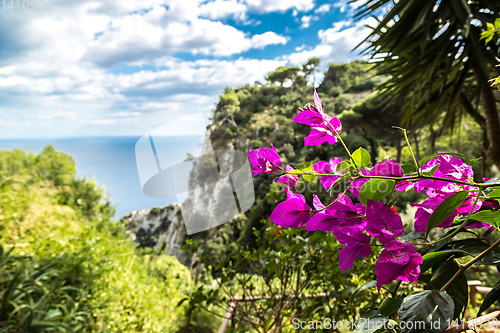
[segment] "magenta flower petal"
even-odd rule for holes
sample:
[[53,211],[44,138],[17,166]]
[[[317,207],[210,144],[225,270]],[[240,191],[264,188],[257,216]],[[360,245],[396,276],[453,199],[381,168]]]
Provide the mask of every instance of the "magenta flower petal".
[[379,162],[371,169],[370,174],[370,175],[375,176],[387,176],[400,177],[404,176],[404,173],[401,167],[398,163],[394,163],[391,159],[391,161],[383,161]]
[[[439,166],[433,176],[457,180],[466,181],[473,178],[473,171],[471,166],[469,166],[459,159],[448,155],[441,155],[432,159],[431,159],[421,167],[424,170],[430,170],[436,166]],[[454,185],[446,181],[432,180],[419,180],[415,186],[415,190],[420,193],[425,188],[434,190],[438,192],[445,192],[456,191]]]
[[310,146],[319,145],[325,142],[328,142],[329,144],[333,144],[337,142],[337,139],[333,132],[323,127],[313,127],[307,137],[305,137],[304,142],[305,146]]
[[[278,178],[276,181],[282,183],[291,187],[295,187],[297,183],[299,175],[297,174],[295,175],[284,175]],[[294,170],[291,166],[287,165],[285,167],[285,171],[288,172],[290,172]]]
[[313,205],[316,210],[321,210],[325,208],[325,205],[324,205],[316,194],[313,194]]
[[261,173],[270,174],[280,170],[281,164],[281,160],[279,156],[276,151],[275,147],[271,144],[272,149],[268,148],[259,148],[248,152],[250,162],[253,168],[251,171],[253,172],[253,177]]
[[355,206],[355,208],[359,215],[364,216],[366,216],[366,206],[364,204],[360,203],[356,203]]
[[340,267],[345,275],[346,270],[352,267],[355,259],[361,257],[369,257],[371,253],[371,246],[369,245],[371,240],[369,236],[363,233],[360,227],[337,227],[332,230],[334,234],[337,238],[340,244],[348,246],[341,249],[339,255],[339,261]]
[[291,120],[295,121],[297,123],[308,125],[314,127],[319,127],[324,126],[330,121],[332,117],[329,116],[325,114],[311,110],[305,110],[303,111],[302,111],[296,116]]
[[340,226],[336,227],[332,230],[339,243],[343,245],[350,245],[354,243],[361,243],[365,245],[369,245],[371,241],[371,237],[365,234],[360,226]]
[[340,267],[344,274],[346,273],[346,270],[352,267],[355,259],[361,257],[369,257],[371,253],[372,249],[370,245],[364,245],[360,243],[354,243],[348,246],[341,249],[339,253],[339,263]]
[[389,283],[394,280],[406,281],[411,283],[416,281],[420,275],[420,266],[423,262],[422,256],[416,252],[414,247],[412,244],[394,240],[387,244],[376,263],[377,285],[378,291],[385,284]]
[[314,164],[314,169],[317,173],[324,174],[338,174],[338,176],[320,176],[320,181],[324,188],[328,190],[335,182],[341,175],[341,171],[337,172],[336,169],[337,165],[342,162],[342,159],[335,157],[330,160],[330,162],[323,161],[319,161]]
[[342,129],[342,125],[340,121],[337,117],[332,117],[330,121],[329,119],[328,129],[332,130],[332,125],[333,127],[338,134]]
[[288,228],[299,228],[305,224],[311,217],[311,208],[307,204],[303,195],[297,194],[292,193],[289,188],[286,188],[287,192],[287,200],[280,203],[276,206],[269,218],[271,221],[283,227]]
[[472,167],[463,162],[461,159],[448,155],[441,155],[436,158],[436,160],[440,165],[438,169],[439,172],[448,177],[460,180],[465,180],[469,179],[473,177],[473,171]]
[[301,201],[305,204],[306,204],[305,198],[304,195],[299,194],[295,194],[287,187],[285,190],[287,194],[287,200],[293,199],[297,199]]
[[323,112],[322,106],[322,102],[315,90],[314,97],[315,105],[311,106],[310,104],[306,105],[307,109],[305,110],[300,109],[301,111],[297,116],[292,119],[296,122],[311,126],[311,131],[304,141],[305,145],[308,146],[319,145],[325,142],[332,144],[337,143],[336,132],[341,132],[342,126],[338,118],[329,116]]
[[[366,226],[366,222],[362,218],[363,216],[359,214],[358,209],[353,204],[351,199],[344,194],[339,200],[332,204],[327,208],[317,213],[308,221],[305,229],[310,231],[319,230],[327,232],[332,231],[334,227],[345,226],[358,226],[363,228]],[[318,203],[314,203],[319,207],[324,208],[318,197]]]
[[319,112],[323,112],[322,105],[322,101],[319,97],[318,93],[317,92],[315,88],[314,91],[314,101],[315,105]]
[[[410,205],[418,208],[415,214],[415,218],[414,227],[416,232],[426,232],[426,228],[429,218],[434,211],[441,202],[444,201],[444,198],[437,199],[429,199],[425,201],[420,204],[410,203]],[[447,218],[436,227],[443,228],[449,227],[452,224],[454,219],[458,214],[456,211]]]
[[381,202],[368,200],[367,205],[366,217],[368,233],[373,237],[377,238],[380,242],[386,244],[392,241],[397,237],[403,236],[404,230],[402,221],[400,216],[393,213],[389,206]]
[[316,213],[313,217],[309,219],[306,225],[305,230],[312,231],[321,230],[319,231],[329,232],[333,231],[334,228],[340,225],[340,222],[337,216],[325,213],[324,210],[320,212]]

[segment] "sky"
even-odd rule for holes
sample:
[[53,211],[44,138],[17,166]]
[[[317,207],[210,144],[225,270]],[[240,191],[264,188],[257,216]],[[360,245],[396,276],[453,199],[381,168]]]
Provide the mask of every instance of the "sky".
[[315,0],[35,0],[37,8],[18,7],[6,0],[6,8],[0,7],[0,124],[0,138],[57,138],[87,136],[141,136],[162,125],[175,124],[167,135],[187,135],[200,134],[224,89],[265,81],[265,76],[280,66],[300,66],[312,57],[320,58],[322,72],[331,63],[347,62],[360,57],[358,51],[350,51],[368,35],[367,21],[353,21],[354,7],[345,0],[333,1]]

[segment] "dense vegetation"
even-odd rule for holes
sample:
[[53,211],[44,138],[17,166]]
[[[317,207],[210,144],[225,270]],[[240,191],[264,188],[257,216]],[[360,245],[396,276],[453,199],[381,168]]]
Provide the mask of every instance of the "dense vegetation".
[[[250,298],[259,295],[276,296],[250,305],[237,304],[233,321],[240,331],[253,329],[267,332],[289,330],[292,318],[335,318],[339,320],[358,317],[371,307],[379,296],[366,288],[374,286],[375,273],[374,262],[367,259],[358,259],[359,270],[353,269],[347,278],[338,268],[337,260],[338,254],[337,243],[331,235],[320,231],[283,230],[266,220],[275,206],[286,198],[282,185],[275,182],[273,176],[261,174],[254,179],[257,198],[254,206],[243,217],[202,234],[197,240],[205,238],[206,234],[218,236],[206,242],[190,244],[192,253],[200,253],[200,246],[206,249],[200,257],[206,268],[205,285],[200,286],[189,296],[190,304],[205,308],[220,306],[222,311],[227,308],[230,296]],[[284,67],[270,74],[266,83],[226,90],[214,110],[213,123],[209,128],[214,149],[234,148],[248,150],[275,145],[283,163],[295,167],[304,161],[328,160],[334,156],[348,159],[341,145],[304,146],[303,140],[310,129],[291,120],[297,113],[297,108],[312,102],[313,88],[300,77],[307,72],[305,63],[301,71]],[[404,100],[387,105],[383,96],[371,90],[387,79],[374,76],[371,65],[360,60],[347,64],[330,64],[318,89],[326,113],[338,116],[343,125],[342,136],[349,147],[364,147],[370,152],[372,166],[381,160],[409,161],[411,157],[400,132],[390,128],[402,124]],[[445,126],[442,117],[434,123],[408,132],[418,159],[438,151],[460,152],[473,158],[481,151],[482,132],[480,126],[471,118],[461,118],[453,131]],[[327,195],[316,180],[297,190],[308,199],[314,192],[323,200]],[[484,160],[473,165],[477,180],[495,174],[490,170],[491,162]],[[480,268],[467,273],[468,277],[486,280],[488,285],[494,285],[496,281],[487,269]],[[404,213],[408,208],[404,201],[420,201],[419,193],[406,193],[397,209]],[[365,290],[362,299],[353,299],[353,292],[358,288]],[[319,293],[328,294],[333,292],[330,299],[307,297]],[[406,222],[413,220],[413,211],[402,215]],[[288,303],[280,300],[294,294]],[[405,226],[410,232],[412,222]],[[298,302],[301,307],[289,306]]]
[[46,331],[69,332],[176,332],[183,323],[184,307],[176,308],[176,304],[182,297],[182,290],[191,287],[190,272],[174,258],[147,251],[139,252],[130,240],[125,227],[110,220],[113,210],[113,206],[91,179],[75,177],[75,163],[69,155],[55,151],[52,146],[47,146],[37,155],[18,150],[0,152],[0,332],[37,332]]
[[[297,113],[297,109],[312,101],[313,87],[300,79],[301,74],[280,78],[290,87],[285,87],[274,78],[275,73],[270,73],[266,84],[253,86],[247,85],[236,89],[226,88],[214,111],[212,124],[209,128],[214,149],[225,149],[229,147],[246,151],[260,147],[270,147],[271,142],[278,150],[278,154],[283,157],[283,163],[295,166],[304,161],[329,160],[332,156],[347,157],[344,150],[337,145],[327,145],[304,147],[303,141],[309,130],[291,120]],[[410,158],[408,149],[404,147],[403,138],[400,132],[390,127],[401,125],[403,102],[387,107],[380,96],[372,92],[372,88],[385,79],[376,77],[371,64],[358,60],[345,64],[331,64],[318,88],[319,94],[323,101],[324,110],[338,117],[344,125],[343,131],[344,139],[349,146],[366,148],[372,157],[372,164],[382,160],[394,160],[398,162]],[[272,176],[263,175],[254,179],[256,194],[256,203],[246,214],[234,222],[222,226],[211,232],[223,236],[210,241],[209,249],[212,253],[212,258],[215,263],[240,245],[259,246],[254,241],[253,228],[260,230],[263,226],[261,219],[270,216],[273,207],[286,196],[282,186],[272,181]],[[437,125],[409,132],[414,142],[414,150],[419,158],[438,150],[459,151],[466,155],[476,157],[479,142],[482,136],[479,126],[469,119],[463,119],[462,126],[453,132],[442,129]],[[324,199],[327,193],[322,192],[319,182],[314,182],[304,192],[305,196],[315,193]],[[489,175],[488,170],[489,164],[484,165],[484,176]],[[481,166],[479,162],[474,168],[480,172]],[[279,68],[278,73],[286,72],[284,68]]]
[[[194,236],[204,244],[189,242],[190,250],[200,254],[201,265],[194,267],[199,275],[203,267],[207,274],[201,274],[188,302],[176,307],[183,296],[182,290],[190,290],[193,285],[190,272],[173,258],[161,255],[148,248],[139,250],[131,242],[125,227],[110,220],[114,207],[91,179],[75,177],[74,160],[48,146],[37,155],[18,150],[0,151],[0,331],[12,332],[53,330],[60,331],[195,332],[214,331],[221,322],[196,309],[204,306],[220,316],[224,314],[229,296],[274,295],[282,298],[263,300],[248,308],[237,309],[234,319],[240,329],[286,330],[292,318],[299,316],[303,319],[323,317],[346,319],[359,316],[373,307],[378,295],[373,289],[374,261],[369,259],[356,261],[360,274],[344,276],[337,265],[338,245],[332,236],[319,231],[281,230],[266,220],[275,205],[286,197],[283,188],[269,176],[255,177],[256,203],[248,212],[229,223]],[[347,157],[341,147],[328,145],[304,147],[303,139],[309,129],[291,121],[300,106],[312,102],[313,88],[305,78],[317,69],[319,61],[312,59],[301,68],[283,67],[268,75],[266,83],[226,89],[214,111],[210,132],[214,150],[230,147],[246,151],[275,144],[284,163],[295,166],[304,161],[329,160],[332,156]],[[410,158],[409,151],[404,146],[400,132],[389,129],[401,122],[403,101],[386,107],[381,96],[371,90],[386,79],[375,77],[370,65],[361,60],[346,64],[330,64],[318,89],[325,110],[342,120],[344,139],[348,145],[365,147],[370,153],[374,165],[377,161],[393,159],[399,162]],[[463,119],[455,133],[441,128],[439,123],[410,132],[416,154],[421,157],[437,150],[457,151],[475,158],[482,135],[479,125],[468,119]],[[328,196],[316,180],[301,192],[309,198],[314,192],[324,199]],[[488,164],[475,163],[477,177],[491,175]],[[320,293],[329,294],[331,298],[309,298],[305,296]],[[295,293],[295,301],[282,302],[283,296]],[[404,213],[407,205],[400,205],[397,210]],[[476,274],[488,275],[488,271],[478,270]],[[295,307],[297,298],[302,306]]]

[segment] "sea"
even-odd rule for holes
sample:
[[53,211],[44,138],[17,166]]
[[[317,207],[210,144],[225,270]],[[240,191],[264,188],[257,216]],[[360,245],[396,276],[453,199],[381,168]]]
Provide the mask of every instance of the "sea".
[[[125,137],[80,137],[48,140],[44,139],[0,139],[0,149],[11,149],[16,148],[37,153],[47,144],[53,145],[56,150],[63,151],[72,156],[76,163],[77,175],[95,179],[96,183],[105,189],[116,208],[115,219],[119,219],[134,210],[147,209],[155,207],[162,207],[177,201],[177,199],[152,197],[143,193],[136,161],[136,152],[135,147],[140,137],[129,136]],[[192,136],[162,137],[163,146],[167,148],[172,165],[184,161],[188,153],[198,157],[201,151],[203,136]]]

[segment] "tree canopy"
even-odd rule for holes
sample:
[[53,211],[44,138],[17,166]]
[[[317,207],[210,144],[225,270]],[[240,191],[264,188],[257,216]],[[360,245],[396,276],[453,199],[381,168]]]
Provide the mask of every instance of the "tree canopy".
[[483,129],[487,136],[484,146],[486,154],[496,166],[500,168],[500,122],[495,92],[488,82],[494,75],[497,51],[493,41],[486,45],[479,37],[489,23],[494,22],[499,15],[500,5],[499,1],[483,0],[462,1],[416,0],[394,2],[387,0],[369,0],[363,2],[356,15],[358,19],[379,14],[381,10],[389,7],[387,13],[366,39],[368,46],[364,51],[375,61],[378,73],[390,77],[379,88],[388,102],[394,103],[402,99],[406,100],[404,121],[407,126],[415,127],[441,123],[443,127],[453,129],[458,122],[462,114],[469,114]]

